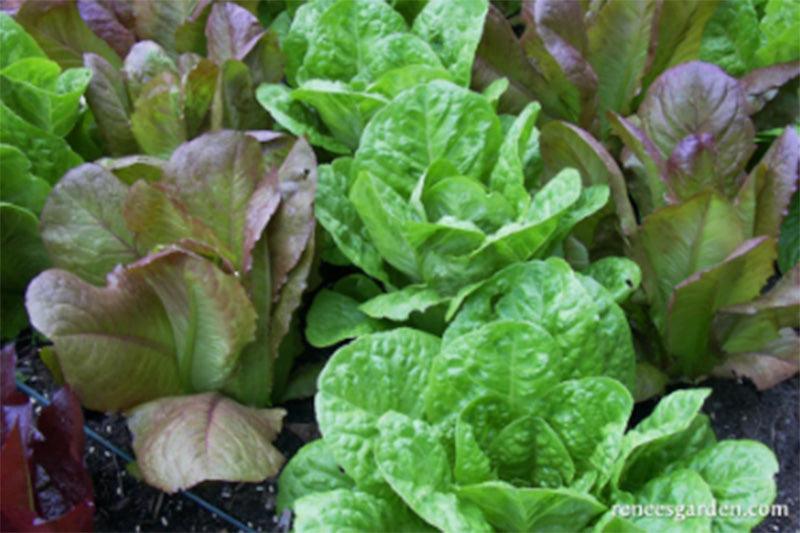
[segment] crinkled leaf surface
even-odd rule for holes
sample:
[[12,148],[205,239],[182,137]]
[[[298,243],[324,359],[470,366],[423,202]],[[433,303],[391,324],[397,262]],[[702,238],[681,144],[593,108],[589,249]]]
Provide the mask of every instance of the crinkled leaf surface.
[[392,410],[416,418],[421,417],[425,406],[421,400],[428,383],[429,366],[439,349],[439,339],[426,333],[405,328],[364,336],[337,351],[326,366],[319,379],[319,392],[316,397],[315,404],[320,429],[335,458],[348,474],[359,483],[373,484],[381,482],[373,456],[373,441],[377,434],[376,422],[382,414]]
[[567,489],[528,488],[515,486],[501,481],[491,481],[484,483],[460,487],[457,492],[461,497],[478,505],[492,525],[500,530],[519,531],[559,530],[566,527],[579,529],[589,524],[593,518],[600,515],[606,508],[601,503],[587,494]]
[[419,178],[435,160],[448,159],[461,175],[479,179],[486,174],[496,155],[501,141],[500,123],[489,103],[481,96],[444,81],[434,81],[413,88],[403,93],[375,115],[365,130],[354,163],[358,172],[365,171],[388,184],[405,198],[409,196]]
[[547,332],[562,354],[557,366],[561,379],[598,375],[605,375],[619,379],[629,386],[633,384],[633,347],[625,317],[608,293],[598,285],[587,286],[562,259],[550,259],[509,266],[498,273],[466,299],[459,312],[446,331],[443,340],[445,345],[463,338],[477,328],[497,320],[512,320],[530,323]]
[[307,495],[341,489],[353,490],[354,482],[341,471],[335,459],[327,447],[323,439],[318,439],[303,446],[291,459],[283,470],[279,480],[280,489],[277,500],[277,509],[281,512],[286,509],[292,509],[297,500]]
[[389,411],[378,420],[379,435],[375,441],[375,458],[380,472],[395,492],[423,519],[440,530],[448,532],[471,531],[492,531],[480,510],[470,502],[461,500],[454,491],[451,469],[446,451],[429,425],[420,420],[415,420],[400,413]]
[[133,437],[133,446],[137,459],[137,465],[148,483],[171,494],[206,480],[228,480],[258,482],[278,472],[284,461],[283,455],[271,444],[280,431],[285,413],[284,409],[256,409],[243,406],[216,393],[193,395],[160,399],[139,406],[131,411],[128,421]]

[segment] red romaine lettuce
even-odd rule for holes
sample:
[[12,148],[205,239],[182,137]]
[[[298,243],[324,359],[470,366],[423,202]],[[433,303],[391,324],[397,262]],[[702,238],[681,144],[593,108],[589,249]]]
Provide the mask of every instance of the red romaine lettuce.
[[[62,374],[85,406],[96,410],[128,410],[137,458],[145,480],[165,490],[175,491],[208,479],[255,481],[276,473],[284,458],[271,444],[282,425],[283,409],[265,409],[286,390],[295,353],[282,344],[305,289],[313,255],[314,233],[313,201],[316,188],[316,160],[307,142],[262,133],[265,144],[242,132],[222,131],[202,136],[179,147],[157,173],[129,184],[98,164],[85,164],[68,173],[54,189],[42,214],[42,239],[56,267],[39,275],[27,289],[26,303],[32,324],[50,339]],[[127,181],[137,173],[129,168],[123,175]],[[180,459],[206,456],[202,461]]]

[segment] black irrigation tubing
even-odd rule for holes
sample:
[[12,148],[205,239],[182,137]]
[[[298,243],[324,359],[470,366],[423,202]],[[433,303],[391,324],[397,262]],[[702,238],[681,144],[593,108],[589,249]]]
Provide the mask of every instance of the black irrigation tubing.
[[[211,503],[190,491],[182,491],[178,493],[207,511],[219,517],[224,521],[242,531],[246,533],[255,533],[255,530]],[[84,425],[84,432],[88,437],[119,457],[129,463],[135,460],[133,457],[96,432],[87,425]],[[16,379],[16,386],[24,393],[44,406],[48,406],[50,402],[46,397],[28,385]]]

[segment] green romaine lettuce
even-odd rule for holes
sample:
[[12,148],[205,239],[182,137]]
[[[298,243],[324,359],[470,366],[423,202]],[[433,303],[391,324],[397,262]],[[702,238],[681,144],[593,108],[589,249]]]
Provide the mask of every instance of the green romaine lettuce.
[[[616,504],[672,503],[685,505],[770,504],[775,496],[776,459],[766,447],[753,441],[716,441],[707,419],[700,411],[709,389],[680,390],[662,399],[651,415],[626,432],[633,402],[629,389],[614,379],[601,376],[604,356],[585,342],[597,333],[587,330],[567,330],[573,347],[583,347],[582,358],[595,361],[580,372],[562,372],[567,367],[546,327],[563,319],[568,310],[534,302],[543,316],[514,321],[488,315],[472,331],[440,344],[437,338],[421,331],[404,328],[362,336],[335,353],[320,376],[316,407],[323,439],[307,444],[288,464],[280,480],[279,502],[294,511],[296,531],[331,529],[376,530],[396,518],[390,529],[426,528],[410,516],[439,531],[573,531],[582,529],[640,531],[686,526],[673,517],[620,517],[611,513]],[[758,517],[700,517],[689,521],[692,532],[754,527]],[[558,279],[543,281],[534,274],[536,268],[557,268],[555,260],[512,266],[507,271],[530,266],[530,286],[545,284],[565,302],[573,293]],[[475,293],[463,306],[485,308],[489,301],[513,313],[520,305]],[[509,277],[508,299],[525,276]],[[611,315],[599,319],[601,330],[614,321]],[[633,352],[628,350],[627,365],[633,366]],[[597,294],[612,297],[600,287]]]
[[356,0],[316,0],[299,7],[281,47],[287,59],[287,78],[293,89],[280,85],[262,85],[258,90],[258,100],[280,125],[296,135],[306,136],[311,143],[335,154],[349,154],[357,149],[368,121],[392,97],[416,84],[435,79],[451,80],[463,86],[469,85],[473,57],[480,37],[487,8],[487,0],[467,0],[455,3],[444,0],[432,0],[421,5],[410,29],[401,13],[384,1]]

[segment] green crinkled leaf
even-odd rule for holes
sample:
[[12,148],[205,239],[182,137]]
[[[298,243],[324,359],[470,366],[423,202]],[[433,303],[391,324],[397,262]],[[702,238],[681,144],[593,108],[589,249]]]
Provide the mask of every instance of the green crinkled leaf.
[[624,432],[633,407],[633,398],[626,388],[617,381],[603,377],[588,377],[582,379],[566,381],[549,390],[539,402],[540,407],[534,411],[550,425],[558,436],[574,462],[576,478],[592,475],[596,475],[596,486],[601,488],[611,475],[613,466],[622,446]]
[[372,115],[388,102],[381,97],[367,92],[354,91],[340,82],[331,82],[323,80],[310,80],[291,92],[291,98],[295,101],[302,102],[315,110],[323,123],[336,141],[348,146],[349,150],[354,150],[358,147],[362,132]]
[[316,200],[315,213],[318,221],[329,233],[342,253],[351,261],[371,276],[384,282],[388,282],[388,275],[384,269],[383,262],[355,208],[348,198],[350,169],[352,160],[348,158],[338,158],[333,164],[320,166],[318,170],[319,174],[318,194]]
[[428,69],[443,69],[442,64],[436,53],[426,41],[410,33],[395,33],[375,40],[372,44],[360,77],[365,80],[374,81],[379,80],[386,74],[401,69],[413,66],[424,67]]
[[529,488],[517,487],[501,481],[491,481],[484,483],[465,486],[458,489],[458,495],[477,505],[485,514],[488,521],[497,529],[511,531],[536,531],[579,530],[587,525],[605,510],[605,506],[588,494],[566,489]]
[[0,102],[0,122],[3,126],[0,130],[0,143],[12,145],[23,151],[31,162],[33,173],[51,184],[55,184],[69,169],[81,163],[82,159],[71,149],[66,141],[59,137],[38,128],[21,118],[2,102]]
[[534,261],[510,266],[498,273],[467,297],[458,314],[445,332],[442,342],[446,345],[493,321],[500,320],[525,321],[547,331],[562,353],[559,365],[562,379],[599,375],[605,375],[619,379],[629,387],[633,386],[634,353],[626,318],[602,286],[585,284],[585,278],[575,274],[563,260],[552,258],[546,261]]
[[323,129],[318,117],[314,114],[301,103],[292,98],[290,89],[282,85],[270,84],[263,84],[256,90],[256,97],[258,101],[272,116],[275,121],[295,135],[300,136],[305,136],[311,144],[321,147],[333,153],[346,154],[350,152],[350,148],[336,139],[328,132]]
[[500,479],[513,483],[518,486],[551,487],[556,488],[569,485],[575,474],[575,467],[567,449],[559,436],[543,418],[536,416],[525,416],[515,420],[503,428],[492,440],[487,450]]
[[308,495],[296,500],[295,509],[294,530],[306,533],[337,531],[384,531],[413,532],[428,531],[428,526],[412,513],[404,503],[395,496],[380,496],[358,490],[339,489],[330,491]]
[[[688,469],[680,469],[652,480],[635,494],[635,504],[645,505],[650,504],[674,506],[672,511],[676,514],[678,506],[685,506],[689,501],[695,506],[705,505],[708,509],[714,502],[714,497],[709,486],[698,473]],[[707,515],[687,516],[680,520],[676,517],[640,516],[629,518],[635,525],[647,531],[662,530],[667,528],[671,531],[684,532],[711,531],[711,519]]]
[[[2,320],[0,330],[0,336],[4,339],[13,339],[27,324],[27,317],[22,302],[25,289],[32,277],[51,265],[38,233],[38,220],[32,212],[19,206],[10,204],[3,201],[0,205],[0,239],[4,253],[0,254],[0,285],[2,289]],[[3,174],[3,189],[5,189],[6,176]]]
[[591,277],[606,289],[617,303],[622,303],[638,288],[641,281],[641,271],[636,263],[626,258],[608,257],[592,263],[581,273]]
[[759,24],[762,40],[759,47],[755,52],[755,59],[758,66],[766,66],[800,59],[800,48],[797,43],[796,35],[800,32],[800,7],[797,3],[790,0],[767,0],[764,10],[764,15]]
[[433,67],[425,65],[411,64],[388,71],[378,78],[373,83],[368,86],[368,92],[379,94],[389,98],[394,98],[402,92],[419,84],[437,80],[453,81],[449,72],[441,67]]
[[699,58],[719,65],[732,75],[737,76],[744,74],[754,66],[755,53],[759,48],[760,41],[758,16],[753,0],[722,0],[709,21],[703,34]]
[[31,164],[23,152],[12,145],[0,144],[0,201],[7,202],[28,210],[35,214],[39,213],[44,205],[51,188],[47,182],[30,173]]
[[415,420],[397,412],[389,411],[378,420],[379,435],[374,444],[375,458],[381,474],[391,487],[409,506],[419,516],[438,529],[447,532],[476,531],[492,531],[481,512],[474,504],[460,499],[454,490],[451,469],[447,454],[431,426],[420,420]]
[[423,175],[431,163],[440,159],[450,160],[460,175],[480,179],[486,175],[497,154],[501,141],[500,123],[490,105],[483,97],[445,81],[433,81],[404,92],[376,114],[365,129],[355,160],[356,172],[366,171],[390,186],[405,198],[410,195],[419,176]]
[[453,75],[455,82],[463,86],[469,86],[473,60],[483,31],[484,19],[488,9],[488,2],[484,0],[467,0],[459,2],[452,2],[448,0],[429,0],[414,20],[413,31],[427,41],[439,56],[443,64]]
[[442,295],[435,290],[425,285],[409,285],[400,290],[378,295],[360,305],[359,309],[367,315],[374,318],[385,318],[395,321],[405,321],[415,312],[423,313],[432,307],[446,302],[448,298]]
[[131,410],[128,422],[133,438],[133,445],[139,470],[147,483],[169,493],[177,492],[207,480],[225,480],[247,482],[259,482],[277,473],[284,462],[284,457],[272,444],[282,426],[282,420],[286,413],[284,409],[257,409],[246,407],[215,393],[209,393],[154,400]]
[[372,455],[374,439],[377,435],[377,420],[384,412],[395,411],[417,418],[422,415],[424,404],[421,400],[427,387],[430,364],[439,349],[439,339],[426,333],[405,328],[363,336],[337,351],[327,364],[318,381],[319,389],[315,403],[320,430],[336,460],[358,484],[373,485],[381,481]]
[[529,413],[534,406],[534,401],[560,382],[564,376],[564,356],[562,350],[546,330],[534,324],[522,322],[498,321],[483,325],[474,330],[446,343],[441,352],[433,361],[430,381],[425,400],[428,419],[436,423],[445,420],[454,420],[458,412],[474,399],[486,395],[494,395],[508,401],[508,407],[513,415],[520,416]]
[[0,71],[0,93],[4,103],[22,118],[35,126],[60,137],[67,135],[78,119],[79,101],[90,81],[91,71],[82,68],[72,69],[62,72],[56,63],[42,58],[28,58],[16,62]]
[[0,70],[22,59],[34,57],[45,58],[45,54],[33,38],[8,14],[4,12],[0,14]]
[[[705,449],[686,461],[686,467],[698,472],[709,486],[718,506],[738,506],[742,509],[752,509],[773,504],[776,494],[776,485],[774,477],[778,470],[778,464],[772,451],[759,442],[747,440],[725,440]],[[759,516],[750,517],[751,516],[716,516],[712,518],[712,527],[713,531],[748,530],[754,527],[763,519]]]
[[355,487],[353,481],[342,472],[333,456],[327,448],[324,440],[318,439],[306,444],[292,457],[283,470],[279,479],[279,491],[276,504],[279,512],[294,508],[294,503],[299,499],[307,495],[341,489],[351,490]]
[[122,210],[129,189],[108,171],[95,164],[87,163],[70,171],[54,188],[41,214],[41,232],[42,240],[55,266],[67,270],[96,285],[103,284],[107,275],[118,265],[127,264],[142,256],[133,236],[126,225]]
[[626,434],[623,440],[622,451],[615,467],[612,484],[626,490],[637,490],[649,480],[678,459],[689,457],[715,442],[715,438],[708,424],[708,419],[699,413],[704,402],[710,393],[710,389],[688,389],[674,392],[662,399],[656,406],[652,413]]
[[455,452],[453,475],[455,482],[460,485],[472,484],[490,480],[495,477],[492,471],[492,466],[489,458],[484,452],[475,438],[474,427],[460,416],[456,423],[454,438]]
[[301,67],[297,71],[296,78],[299,85],[310,79],[323,79],[347,82],[357,76],[364,68],[368,61],[372,43],[377,39],[393,33],[406,31],[406,24],[402,17],[384,2],[371,2],[367,0],[339,0],[326,9],[317,19],[314,28],[306,37],[308,45]]
[[416,251],[405,231],[408,223],[419,221],[420,216],[397,192],[370,172],[362,172],[355,180],[350,190],[349,198],[363,223],[373,243],[385,261],[411,278],[416,279],[420,277]]
[[311,345],[317,347],[325,347],[334,345],[344,340],[379,331],[386,328],[382,322],[364,313],[360,308],[360,302],[346,295],[333,290],[323,289],[316,295],[307,314],[305,334],[306,338]]
[[313,2],[308,2],[301,5],[294,14],[289,31],[281,43],[281,49],[286,58],[286,73],[287,81],[292,85],[296,85],[297,70],[301,67],[308,49],[308,37],[315,31],[320,16],[338,0],[318,0]]
[[525,187],[524,162],[525,151],[532,135],[536,135],[534,126],[540,109],[539,104],[533,103],[527,106],[517,118],[511,128],[507,133],[504,141],[500,148],[497,162],[490,176],[489,184],[492,189],[501,192],[506,199],[515,209],[515,213],[525,213],[530,203],[530,195]]

